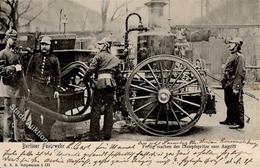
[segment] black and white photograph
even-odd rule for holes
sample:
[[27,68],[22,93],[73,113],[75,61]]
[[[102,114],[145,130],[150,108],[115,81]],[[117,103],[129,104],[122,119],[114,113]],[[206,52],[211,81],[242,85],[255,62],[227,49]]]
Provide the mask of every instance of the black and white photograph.
[[[10,148],[1,151],[0,157],[4,162],[3,167],[59,167],[55,164],[78,167],[85,166],[101,167],[108,163],[112,168],[124,164],[143,167],[200,166],[218,167],[223,164],[228,167],[236,166],[247,167],[260,166],[259,158],[253,155],[259,153],[260,127],[260,6],[260,0],[0,0],[0,144],[27,149],[44,149],[51,148],[49,152],[58,147],[51,144],[59,144],[67,149],[83,150],[91,148],[86,144],[101,144],[93,152],[104,149],[102,157],[107,157],[107,163],[90,159],[95,156],[92,152],[87,160],[83,161],[85,156],[79,161],[60,159],[61,153],[55,151],[48,156],[57,156],[56,160],[45,159],[44,165],[36,161],[39,155],[32,161],[25,159],[30,155],[24,151],[19,155]],[[126,158],[114,160],[114,154],[104,150],[135,150],[139,147],[152,150],[145,154],[138,152],[131,154],[125,153]],[[74,158],[73,152],[62,156]],[[165,152],[164,148],[172,149],[173,153]],[[163,157],[153,162],[151,157]],[[209,155],[208,159],[199,158],[202,155]],[[244,145],[251,145],[249,150],[244,149]],[[219,156],[217,150],[223,150]],[[129,143],[134,145],[123,146]],[[176,145],[180,144],[180,149]]]

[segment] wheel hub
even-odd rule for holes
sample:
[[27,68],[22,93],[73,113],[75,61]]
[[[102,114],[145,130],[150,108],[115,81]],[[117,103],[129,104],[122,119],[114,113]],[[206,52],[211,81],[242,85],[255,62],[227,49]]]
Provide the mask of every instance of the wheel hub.
[[161,89],[160,88],[158,95],[158,100],[159,102],[164,104],[168,102],[170,99],[171,94],[169,90],[165,88]]

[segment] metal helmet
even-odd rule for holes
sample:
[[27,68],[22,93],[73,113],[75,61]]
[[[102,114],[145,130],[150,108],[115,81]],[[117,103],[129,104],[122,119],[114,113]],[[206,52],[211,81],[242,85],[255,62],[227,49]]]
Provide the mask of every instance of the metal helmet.
[[40,43],[42,44],[46,44],[51,45],[51,38],[48,36],[43,36]]
[[243,42],[242,38],[238,37],[236,37],[228,41],[230,43],[234,43],[240,46],[240,48],[243,44]]
[[17,31],[13,29],[12,28],[11,26],[6,32],[5,34],[6,38],[10,38],[17,39]]
[[111,38],[107,37],[106,37],[101,40],[97,42],[97,44],[102,45],[103,43],[104,47],[105,48],[109,48],[109,50],[112,44],[112,42]]

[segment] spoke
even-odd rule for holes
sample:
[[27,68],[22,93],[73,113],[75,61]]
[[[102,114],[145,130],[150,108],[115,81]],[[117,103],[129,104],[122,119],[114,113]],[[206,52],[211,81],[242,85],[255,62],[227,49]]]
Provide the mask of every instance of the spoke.
[[164,77],[163,72],[162,62],[158,63],[160,64],[160,68],[161,76],[162,83],[162,87],[165,87],[164,81]]
[[180,78],[187,69],[187,67],[184,67],[186,68],[182,70],[182,71],[177,77],[172,85],[173,86]]
[[134,113],[141,110],[142,109],[150,105],[151,104],[152,104],[158,100],[154,100],[156,101],[149,102],[144,105],[133,111]]
[[81,72],[77,73],[82,76],[80,77],[83,77],[85,75]]
[[182,127],[178,118],[171,105],[170,104],[170,108],[174,116],[175,117],[178,124],[181,129],[182,129]]
[[70,78],[70,80],[72,84],[76,84],[75,81],[75,76],[74,76]]
[[144,123],[145,121],[150,115],[158,105],[158,103],[156,103],[153,107],[147,114],[144,118],[142,122]]
[[169,73],[168,79],[166,83],[167,87],[169,83],[173,72],[174,66],[174,62],[172,62],[170,74]]
[[80,111],[78,107],[75,108],[79,111],[77,112],[81,112]]
[[160,106],[157,114],[156,121],[156,125],[158,125],[158,122],[161,110],[162,106],[161,104]]
[[149,81],[145,78],[139,74],[138,73],[136,74],[140,77],[146,82],[151,85],[151,86],[157,90],[158,90],[156,86],[155,86]]
[[157,95],[157,92],[153,90],[150,90],[150,89],[139,86],[132,84],[130,85],[135,88],[136,88],[147,91],[147,92],[156,93]]
[[174,93],[174,95],[188,95],[197,94],[201,94],[201,91],[196,91],[194,92],[184,92],[178,93]]
[[149,69],[153,76],[159,87],[161,87],[160,83],[159,83],[158,79],[154,73],[154,72],[149,64],[147,64],[149,68]]
[[[81,79],[78,75],[75,80],[75,82],[78,86],[82,81],[82,77]],[[77,81],[77,82],[76,83],[76,81]]]
[[82,82],[82,80],[80,80],[77,85],[80,85]]
[[71,111],[71,115],[74,115],[72,108],[70,111]]
[[175,100],[177,100],[184,103],[192,105],[198,107],[200,107],[200,105],[189,101],[180,99],[175,97],[171,97]]
[[142,96],[129,98],[129,100],[143,99],[151,98],[155,98],[155,96],[154,95],[150,95],[148,96]]
[[173,100],[172,103],[185,114],[192,120],[194,119],[187,113],[189,112],[187,112],[175,102]]
[[165,110],[166,118],[167,130],[169,130],[169,119],[168,114],[167,107],[168,106],[164,105],[163,106]]
[[74,84],[67,84],[70,86],[84,90],[86,89],[86,87],[82,87]]
[[175,90],[178,90],[186,86],[196,82],[197,80],[198,79],[194,79],[182,85],[177,88],[173,89]]

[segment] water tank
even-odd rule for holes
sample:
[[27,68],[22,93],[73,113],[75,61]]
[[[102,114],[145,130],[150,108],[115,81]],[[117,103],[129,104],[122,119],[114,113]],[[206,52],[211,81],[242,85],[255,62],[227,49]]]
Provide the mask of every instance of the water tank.
[[163,31],[149,31],[147,32],[141,33],[138,35],[137,42],[137,63],[141,62],[142,61],[151,56],[162,54],[174,54],[175,38],[175,36],[171,33],[170,33]]

